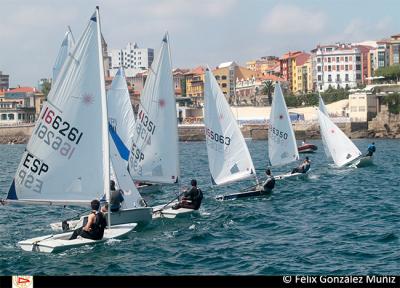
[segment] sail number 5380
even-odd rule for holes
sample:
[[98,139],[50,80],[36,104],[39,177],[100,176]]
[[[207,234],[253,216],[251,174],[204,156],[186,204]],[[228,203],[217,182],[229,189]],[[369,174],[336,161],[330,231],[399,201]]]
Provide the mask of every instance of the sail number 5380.
[[231,139],[230,137],[221,135],[215,132],[208,128],[206,128],[206,134],[208,138],[215,141],[216,142],[220,142],[218,143],[224,144],[228,146],[230,145]]

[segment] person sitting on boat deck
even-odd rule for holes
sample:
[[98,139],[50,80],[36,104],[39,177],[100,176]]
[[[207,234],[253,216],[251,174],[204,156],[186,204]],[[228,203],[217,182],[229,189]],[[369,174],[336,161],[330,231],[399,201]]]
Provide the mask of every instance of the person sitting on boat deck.
[[292,170],[291,174],[298,173],[305,173],[310,169],[311,161],[310,162],[308,155],[301,164],[297,167]]
[[367,156],[372,156],[373,154],[376,150],[375,144],[373,141],[372,144],[369,144],[367,150],[368,148],[368,151],[366,155]]
[[174,209],[185,208],[197,210],[200,208],[203,197],[203,193],[202,193],[201,189],[197,188],[197,181],[194,179],[191,180],[191,185],[192,185],[191,189],[184,192],[182,197],[178,203],[171,208]]
[[274,188],[275,184],[275,178],[272,176],[271,171],[270,169],[266,169],[266,171],[265,171],[267,179],[266,180],[263,184],[263,192],[267,193],[271,193],[273,188]]
[[110,181],[110,208],[111,212],[118,212],[121,206],[121,203],[124,201],[123,192],[121,189],[116,190],[115,185],[115,181],[111,180]]
[[76,239],[79,236],[90,239],[97,240],[102,239],[104,234],[104,230],[107,225],[107,223],[103,213],[98,211],[100,207],[100,201],[95,199],[91,201],[91,205],[92,211],[88,216],[88,220],[86,225],[75,230],[69,239],[70,240]]

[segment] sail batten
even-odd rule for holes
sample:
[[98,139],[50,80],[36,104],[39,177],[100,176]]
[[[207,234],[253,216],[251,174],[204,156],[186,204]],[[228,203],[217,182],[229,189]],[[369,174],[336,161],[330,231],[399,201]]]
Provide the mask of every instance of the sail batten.
[[287,164],[299,159],[299,156],[296,141],[293,129],[285,101],[282,92],[279,82],[278,81],[275,85],[273,101],[272,101],[268,132],[268,147],[269,159],[272,166],[277,166]]
[[174,93],[171,62],[168,41],[162,41],[161,48],[157,56],[153,62],[142,93],[135,125],[132,145],[130,150],[129,163],[129,172],[133,180],[144,181],[155,183],[175,183],[179,177],[178,136],[176,104]]
[[214,185],[222,185],[249,178],[250,177],[255,177],[255,171],[253,163],[245,141],[232,112],[212,72],[207,68],[205,74],[204,118],[207,150],[208,154],[209,169],[212,177],[212,181]]

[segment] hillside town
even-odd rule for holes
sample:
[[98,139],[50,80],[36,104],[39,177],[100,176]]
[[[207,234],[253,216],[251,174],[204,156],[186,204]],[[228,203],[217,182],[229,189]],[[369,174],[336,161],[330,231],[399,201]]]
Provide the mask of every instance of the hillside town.
[[[280,82],[288,105],[295,131],[303,137],[312,138],[319,136],[316,114],[312,106],[316,104],[319,92],[324,99],[330,115],[341,127],[345,132],[353,137],[400,137],[399,99],[400,85],[400,33],[379,40],[356,43],[339,43],[318,45],[310,51],[289,51],[280,56],[264,56],[250,60],[241,65],[235,61],[224,62],[211,69],[237,120],[241,124],[244,135],[256,139],[265,139],[270,107],[275,82]],[[9,84],[11,76],[0,70],[0,135],[2,143],[17,143],[26,141],[37,118],[51,86],[52,79],[39,79],[37,87],[28,87],[21,85],[11,88]],[[180,126],[181,140],[204,140],[202,128],[203,118],[205,67],[199,66],[190,68],[174,68],[173,78],[177,107],[177,116]],[[103,57],[105,70],[106,87],[109,87],[119,67],[124,67],[132,105],[137,112],[140,96],[155,54],[153,48],[140,48],[137,43],[129,43],[122,49],[109,49],[103,37]]]

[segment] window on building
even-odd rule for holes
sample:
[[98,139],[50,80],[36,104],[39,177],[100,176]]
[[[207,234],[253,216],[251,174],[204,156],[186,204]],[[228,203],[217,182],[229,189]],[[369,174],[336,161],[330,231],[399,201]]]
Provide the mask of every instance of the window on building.
[[215,78],[216,80],[220,80],[220,76],[218,75],[216,75]]
[[1,114],[1,120],[7,120],[7,114]]
[[358,73],[356,75],[356,80],[361,80],[361,75],[362,74]]
[[12,113],[8,114],[8,119],[10,120],[14,120],[15,119],[14,114],[10,114]]
[[340,75],[338,73],[336,76],[336,81],[339,82],[340,82]]
[[21,120],[22,118],[21,113],[18,113],[18,120]]
[[339,57],[336,57],[336,62],[339,62]]
[[321,58],[319,56],[317,59],[317,63],[320,63],[321,62]]
[[320,72],[321,72],[321,66],[317,66],[317,71]]
[[350,109],[351,112],[357,112],[357,106],[351,106]]
[[330,64],[331,60],[331,57],[328,57],[328,61]]
[[328,75],[328,82],[332,82],[332,75]]
[[359,106],[359,112],[365,112],[366,111],[365,106]]
[[319,85],[319,90],[322,91],[322,85]]
[[331,70],[332,72],[331,65],[328,65],[328,69],[329,73]]
[[222,83],[222,87],[225,88],[227,87],[227,84],[226,83]]
[[349,57],[345,56],[345,62],[348,62],[348,58]]
[[356,70],[359,71],[361,70],[361,65],[359,64],[356,65]]
[[361,56],[356,56],[356,61],[359,62],[361,61]]
[[321,81],[322,80],[322,76],[320,75],[318,75],[318,81]]
[[338,65],[336,65],[336,70],[339,71],[340,70],[340,66]]
[[[345,81],[348,82],[349,80],[349,75],[347,74],[345,74]],[[347,84],[346,85],[347,87]]]
[[222,80],[226,80],[227,78],[227,76],[226,75],[222,75],[221,78]]
[[345,65],[345,71],[348,71],[348,65]]

